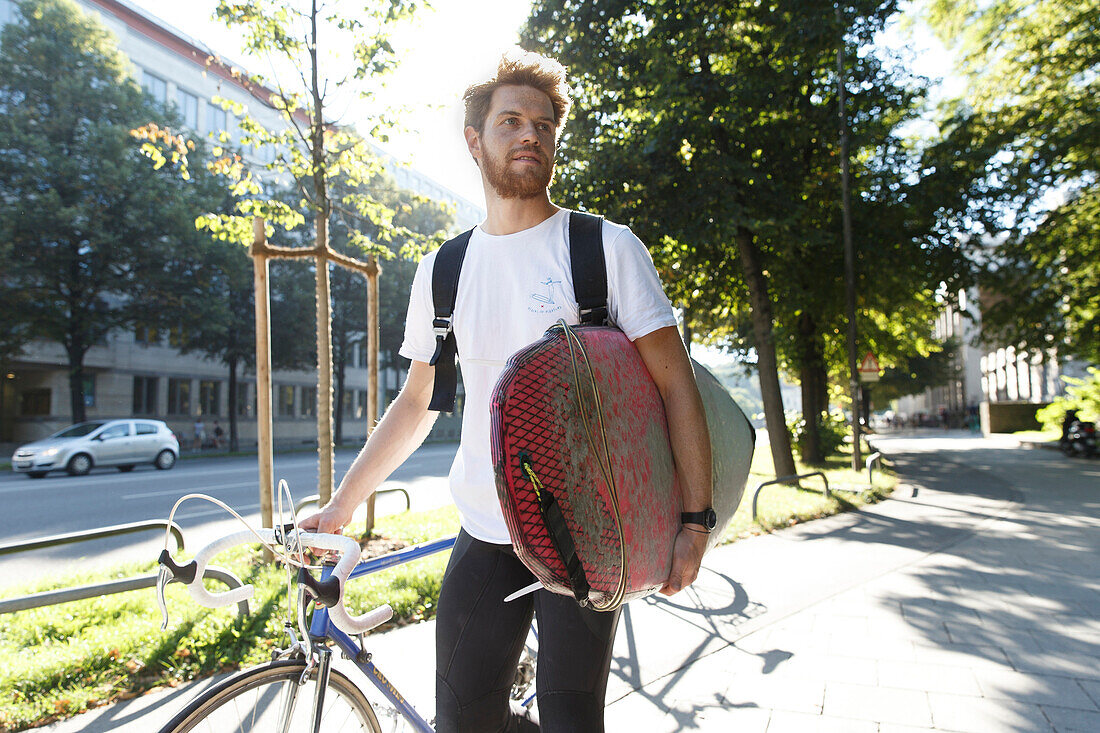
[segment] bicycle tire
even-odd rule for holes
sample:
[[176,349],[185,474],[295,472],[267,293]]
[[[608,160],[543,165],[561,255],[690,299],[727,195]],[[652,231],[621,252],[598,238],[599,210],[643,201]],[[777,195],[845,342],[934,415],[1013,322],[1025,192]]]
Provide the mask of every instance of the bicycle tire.
[[[306,665],[301,659],[267,663],[235,674],[215,685],[192,701],[161,729],[159,733],[183,733],[209,731],[213,733],[277,733],[280,712],[287,699],[284,694],[292,690],[297,694],[290,723],[286,728],[287,733],[307,730],[311,717],[316,679],[315,671],[304,686],[297,686]],[[359,688],[341,672],[332,668],[325,696],[321,729],[327,733],[342,733],[353,731],[382,732],[372,706]]]

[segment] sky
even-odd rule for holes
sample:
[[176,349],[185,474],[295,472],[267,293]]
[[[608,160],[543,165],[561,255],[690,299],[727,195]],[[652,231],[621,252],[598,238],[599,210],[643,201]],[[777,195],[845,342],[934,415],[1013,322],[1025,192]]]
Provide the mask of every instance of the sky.
[[[404,132],[395,133],[383,147],[400,159],[480,206],[485,206],[480,177],[466,150],[462,132],[462,93],[468,85],[491,76],[502,53],[518,41],[518,30],[528,15],[531,0],[431,0],[432,6],[396,28],[392,39],[402,63],[389,79],[381,103],[409,109],[402,116]],[[216,0],[129,0],[140,7],[255,73],[270,75],[273,69],[262,60],[248,58],[241,50],[237,34],[211,18]],[[959,82],[951,77],[951,57],[931,35],[919,27],[906,29],[896,22],[882,36],[882,42],[893,49],[904,48],[914,71],[933,79],[947,78],[939,94],[961,92]],[[355,123],[357,103],[350,99],[329,108],[342,123]],[[353,8],[358,3],[348,0],[343,4]]]
[[[396,27],[392,41],[402,63],[388,80],[382,101],[394,107],[411,107],[402,121],[408,132],[394,134],[384,149],[480,206],[484,206],[480,175],[467,153],[462,132],[462,94],[467,86],[491,76],[502,53],[518,41],[518,30],[528,15],[531,2],[524,0],[431,0],[432,8],[422,10],[411,20]],[[129,1],[255,73],[267,75],[273,70],[263,62],[248,58],[241,50],[237,34],[211,18],[215,0],[131,0]],[[356,114],[352,101],[332,106],[340,122],[354,122]],[[346,2],[347,7],[354,7],[356,2]]]

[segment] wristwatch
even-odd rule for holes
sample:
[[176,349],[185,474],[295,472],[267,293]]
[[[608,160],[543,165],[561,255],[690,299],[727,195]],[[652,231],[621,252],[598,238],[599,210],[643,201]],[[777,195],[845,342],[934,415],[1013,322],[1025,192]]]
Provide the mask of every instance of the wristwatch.
[[708,532],[713,530],[716,526],[717,522],[717,515],[713,508],[709,507],[707,509],[697,512],[681,512],[681,524],[698,524],[706,528]]

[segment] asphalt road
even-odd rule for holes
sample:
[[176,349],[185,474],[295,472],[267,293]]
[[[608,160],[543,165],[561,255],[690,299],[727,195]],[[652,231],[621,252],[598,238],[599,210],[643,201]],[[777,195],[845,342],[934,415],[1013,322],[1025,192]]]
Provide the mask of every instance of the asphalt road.
[[[80,478],[57,473],[38,480],[6,472],[0,474],[0,544],[149,519],[167,518],[177,498],[190,493],[204,493],[222,500],[259,526],[258,466],[255,457],[213,457],[180,460],[171,471],[158,471],[147,465],[125,474],[113,469],[97,469]],[[165,538],[160,530],[9,555],[0,556],[0,588],[16,583],[27,577],[157,556]],[[458,444],[438,444],[421,447],[381,488],[406,488],[415,510],[425,509],[451,503],[445,479]],[[235,521],[220,508],[208,502],[192,500],[184,504],[174,517],[183,528],[188,549],[195,550],[220,534],[231,530]],[[275,455],[274,480],[286,479],[296,501],[317,492],[317,456],[313,451]],[[403,510],[405,499],[398,493],[378,497],[377,513],[386,514]],[[337,483],[355,458],[355,451],[337,451],[335,466]]]

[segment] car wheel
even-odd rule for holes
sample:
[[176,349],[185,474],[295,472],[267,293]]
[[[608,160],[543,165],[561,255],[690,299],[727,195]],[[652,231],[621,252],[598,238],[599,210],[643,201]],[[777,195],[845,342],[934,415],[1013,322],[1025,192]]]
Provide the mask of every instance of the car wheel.
[[176,461],[176,456],[171,450],[162,450],[156,458],[155,463],[156,468],[160,470],[167,470],[172,469]]
[[133,465],[123,465],[118,467],[119,472],[129,472],[133,470],[135,466]]
[[87,474],[92,467],[92,459],[86,454],[80,453],[73,456],[69,461],[67,465],[67,470],[70,475],[79,476]]
[[47,474],[47,472],[41,471],[31,471],[33,472],[28,472],[28,476],[33,479],[39,479],[44,478]]

